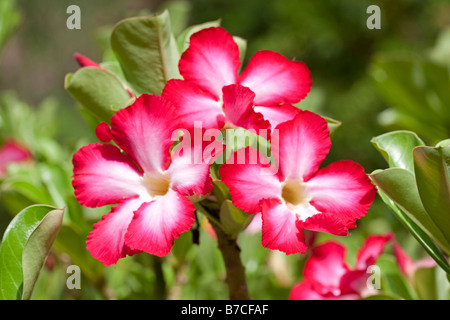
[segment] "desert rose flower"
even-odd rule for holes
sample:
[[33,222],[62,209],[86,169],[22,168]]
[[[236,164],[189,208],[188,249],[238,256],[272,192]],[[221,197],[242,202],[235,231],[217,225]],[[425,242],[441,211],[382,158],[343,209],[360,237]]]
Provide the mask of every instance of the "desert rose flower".
[[329,241],[312,248],[312,254],[306,262],[303,272],[303,281],[295,285],[290,293],[289,299],[294,300],[342,300],[359,299],[375,293],[373,288],[368,288],[367,281],[370,275],[368,271],[369,266],[374,265],[377,259],[382,253],[386,243],[392,239],[393,235],[389,233],[384,236],[373,235],[368,237],[362,247],[357,254],[356,264],[354,268],[350,268],[345,260],[346,248],[340,244],[334,241]]
[[398,243],[394,243],[393,247],[395,256],[397,260],[400,271],[412,282],[414,281],[414,275],[417,269],[422,268],[430,268],[436,266],[436,261],[430,257],[428,257],[415,261],[412,260],[406,253]]
[[299,110],[291,105],[298,102],[309,93],[311,86],[310,72],[304,63],[290,60],[275,52],[269,51],[259,51],[250,60],[242,75],[237,74],[241,64],[239,57],[239,48],[231,35],[221,27],[213,27],[199,31],[191,36],[188,49],[183,53],[179,62],[179,70],[184,80],[177,79],[169,80],[164,89],[162,95],[173,102],[182,117],[184,126],[193,126],[194,121],[202,121],[203,127],[221,129],[225,127],[241,127],[257,131],[261,129],[272,129],[279,123],[292,118]]
[[100,140],[104,142],[112,141],[117,145],[96,143],[82,147],[73,157],[74,172],[73,183],[76,198],[83,206],[94,207],[115,204],[110,213],[106,214],[95,225],[87,240],[87,248],[94,257],[106,265],[115,264],[120,258],[143,251],[158,256],[166,256],[170,251],[176,237],[190,229],[195,220],[195,207],[187,197],[210,192],[212,187],[211,179],[209,175],[209,164],[202,162],[193,162],[190,153],[184,152],[170,152],[173,134],[178,128],[178,116],[174,107],[170,102],[158,96],[143,94],[130,106],[117,112],[112,118],[110,128],[105,122],[98,126],[96,132]]
[[18,162],[22,162],[27,161],[31,159],[31,155],[29,151],[24,147],[19,144],[15,141],[9,138],[0,148],[0,177],[6,173],[6,169],[9,164]]
[[[337,235],[347,235],[350,228],[356,227],[356,221],[366,214],[375,197],[376,190],[360,165],[352,161],[337,161],[324,168],[318,169],[328,153],[331,145],[327,123],[323,118],[309,111],[302,111],[293,119],[280,124],[275,128],[278,133],[278,141],[273,137],[271,143],[271,150],[275,160],[275,168],[268,166],[263,157],[257,157],[252,164],[249,160],[227,162],[220,167],[220,179],[228,186],[234,205],[250,214],[262,213],[262,243],[266,248],[279,250],[289,254],[305,252],[306,248],[303,229],[325,232]],[[249,153],[254,150],[250,147],[245,150]]]

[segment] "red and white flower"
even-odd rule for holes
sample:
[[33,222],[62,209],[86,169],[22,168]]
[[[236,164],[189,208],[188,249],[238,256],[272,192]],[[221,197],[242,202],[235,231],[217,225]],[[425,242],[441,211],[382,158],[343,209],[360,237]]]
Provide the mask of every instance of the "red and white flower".
[[6,172],[7,166],[12,163],[23,162],[27,161],[31,159],[31,154],[28,149],[27,149],[12,139],[8,139],[8,140],[4,142],[0,149],[0,176],[3,176]]
[[269,51],[259,51],[250,60],[242,75],[237,74],[241,64],[239,57],[239,48],[231,35],[221,27],[211,27],[191,35],[189,48],[182,54],[179,64],[179,71],[185,80],[173,79],[168,82],[163,91],[162,95],[174,103],[183,119],[184,126],[191,127],[195,121],[202,121],[203,127],[207,128],[240,127],[257,131],[261,129],[272,129],[279,123],[292,118],[299,110],[291,105],[298,102],[309,93],[311,85],[311,79],[309,70],[303,62],[292,61],[275,52]]
[[367,286],[367,281],[370,275],[368,268],[376,263],[377,258],[382,254],[385,244],[393,238],[393,234],[389,233],[384,236],[373,235],[368,237],[362,247],[357,254],[356,263],[354,268],[350,268],[345,260],[346,248],[340,244],[334,241],[328,241],[313,248],[311,255],[305,264],[303,272],[303,281],[295,285],[290,292],[289,300],[350,300],[363,298],[374,293],[374,289]]
[[[272,136],[271,149],[277,167],[271,167],[259,157],[253,164],[247,162],[243,164],[227,162],[220,167],[221,180],[228,186],[234,205],[250,214],[262,213],[262,243],[266,248],[279,250],[289,254],[305,252],[306,248],[303,229],[325,232],[337,235],[348,235],[348,229],[356,227],[356,220],[366,214],[376,195],[376,190],[360,165],[352,161],[337,161],[324,168],[318,169],[328,153],[331,145],[327,123],[323,118],[309,111],[302,111],[293,119],[280,124],[276,128],[278,139]],[[253,148],[249,147],[246,151],[251,152]]]
[[191,161],[193,155],[186,152],[176,152],[171,156],[172,135],[178,128],[178,115],[173,105],[165,99],[155,95],[143,94],[130,106],[117,112],[111,119],[111,127],[104,123],[98,126],[96,132],[100,140],[104,142],[112,141],[117,145],[94,143],[81,148],[73,157],[74,172],[73,183],[76,198],[83,206],[94,207],[115,204],[110,213],[106,214],[95,225],[87,240],[87,248],[94,257],[106,265],[115,264],[120,258],[142,251],[159,256],[166,256],[170,251],[175,239],[190,229],[195,220],[195,207],[187,197],[199,194],[206,194],[211,191],[212,183],[209,174],[209,163]]

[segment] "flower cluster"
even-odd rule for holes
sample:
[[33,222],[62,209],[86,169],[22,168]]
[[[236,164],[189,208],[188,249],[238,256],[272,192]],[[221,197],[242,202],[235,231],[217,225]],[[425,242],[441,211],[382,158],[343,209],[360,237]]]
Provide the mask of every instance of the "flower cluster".
[[[159,256],[168,255],[176,237],[190,229],[195,220],[195,208],[193,201],[209,194],[213,188],[210,173],[210,163],[222,149],[215,144],[215,154],[198,161],[196,149],[207,150],[212,143],[210,137],[181,151],[176,153],[172,148],[181,130],[186,138],[199,122],[205,130],[214,129],[216,133],[227,129],[240,127],[249,130],[266,130],[270,132],[270,147],[273,163],[260,155],[251,159],[250,155],[259,152],[251,147],[236,151],[228,160],[235,160],[239,153],[244,153],[243,161],[226,161],[219,169],[220,180],[228,187],[234,205],[248,214],[262,214],[262,243],[266,248],[279,250],[288,254],[306,251],[303,229],[347,236],[349,228],[356,228],[356,221],[366,214],[375,196],[375,190],[361,166],[352,161],[338,161],[320,169],[331,145],[327,120],[315,114],[292,106],[307,95],[311,87],[310,72],[304,63],[290,60],[275,52],[261,50],[253,56],[242,73],[238,72],[241,65],[238,47],[230,34],[220,27],[203,29],[191,36],[189,48],[183,53],[179,62],[179,71],[183,78],[169,80],[160,96],[144,94],[136,99],[132,105],[115,113],[109,124],[101,123],[95,132],[102,143],[91,144],[80,149],[73,157],[74,172],[73,183],[76,198],[83,206],[94,207],[116,204],[95,226],[87,239],[87,247],[91,254],[106,265],[114,264],[122,257],[143,251]],[[90,61],[77,57],[81,64],[93,65]]]
[[378,257],[382,254],[384,247],[393,237],[393,233],[388,233],[384,236],[376,235],[372,235],[367,238],[362,247],[358,252],[354,268],[350,268],[345,260],[346,248],[342,245],[333,241],[328,241],[313,248],[311,257],[306,262],[303,271],[303,281],[292,288],[289,299],[294,300],[351,300],[363,298],[374,293],[374,288],[370,288],[367,283],[369,279],[370,267],[374,265]]

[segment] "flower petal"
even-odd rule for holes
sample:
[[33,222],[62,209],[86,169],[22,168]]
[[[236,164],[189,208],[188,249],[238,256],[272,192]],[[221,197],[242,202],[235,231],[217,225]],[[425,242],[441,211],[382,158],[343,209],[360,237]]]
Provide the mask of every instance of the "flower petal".
[[262,114],[264,119],[268,121],[270,125],[271,130],[273,130],[281,123],[294,119],[296,115],[298,115],[301,111],[300,109],[295,107],[291,105],[282,105],[280,106],[255,106],[254,111]]
[[93,229],[88,236],[86,241],[87,249],[91,254],[95,258],[107,266],[114,264],[121,258],[125,257],[127,255],[132,255],[141,251],[132,250],[125,245],[124,238],[127,229],[133,217],[133,212],[137,210],[142,204],[142,201],[138,198],[126,200],[111,209],[111,212],[103,216],[101,220],[93,225]]
[[225,116],[219,101],[210,94],[201,90],[193,84],[189,82],[177,79],[173,79],[168,81],[163,91],[162,96],[171,101],[175,106],[180,117],[181,125],[186,128],[190,128],[194,127],[194,122],[200,122],[203,128],[216,128],[221,129],[225,123]]
[[326,120],[319,116],[309,111],[302,111],[292,120],[281,123],[276,128],[279,138],[275,140],[276,134],[272,133],[271,149],[282,175],[287,178],[300,179],[307,181],[317,170],[329,151],[331,143],[328,126]]
[[255,112],[253,105],[254,93],[249,88],[238,85],[231,85],[223,87],[223,106],[226,117],[226,121],[234,127],[242,127],[246,129],[253,129],[257,134],[259,129],[267,129],[271,126],[268,121],[265,121],[262,114]]
[[21,146],[13,140],[7,140],[0,149],[0,174],[5,173],[7,165],[14,162],[19,162],[26,161],[31,159],[31,155],[29,151],[25,148]]
[[112,145],[103,145],[99,143],[95,143],[83,147],[74,155],[73,160],[74,172],[72,186],[73,184],[76,199],[83,205],[89,207],[96,207],[111,204],[116,204],[127,198],[134,197],[145,192],[145,188],[142,184],[142,175],[135,166],[131,158],[121,153],[119,149]]
[[338,243],[333,241],[329,241],[313,248],[312,254],[305,264],[303,273],[304,279],[314,284],[314,289],[322,295],[326,295],[330,293],[336,295],[340,294],[339,290],[340,280],[343,275],[349,271],[349,269],[345,261],[346,249],[345,247]]
[[190,196],[195,194],[200,195],[205,195],[212,191],[212,180],[210,176],[210,167],[209,163],[204,161],[203,156],[203,141],[199,141],[200,145],[197,151],[193,143],[188,148],[178,149],[172,152],[172,159],[168,171],[172,187],[177,191],[183,195]]
[[147,173],[164,171],[167,167],[169,159],[169,148],[173,142],[171,139],[174,132],[178,127],[178,115],[173,105],[167,100],[161,97],[154,95],[143,94],[130,106],[124,109],[119,110],[111,119],[111,134],[115,142],[138,163],[141,168]]
[[222,93],[222,87],[237,82],[238,72],[240,65],[239,54],[239,50],[231,35],[221,27],[211,27],[193,34],[190,39],[190,44],[188,48],[182,55],[179,64],[179,69],[181,74],[185,80],[193,82],[203,90],[209,92],[218,99]]
[[315,291],[312,284],[308,281],[303,281],[303,282],[296,284],[292,289],[289,295],[289,300],[322,300],[326,299],[326,298]]
[[356,220],[365,215],[373,201],[376,194],[376,190],[365,173],[363,167],[352,161],[345,160],[335,162],[320,170],[307,182],[308,190],[312,199],[311,204],[323,213],[328,213],[337,217],[348,228],[352,228],[356,227]]
[[181,233],[188,231],[195,221],[195,207],[188,199],[170,188],[166,194],[157,198],[153,201],[144,204],[137,210],[125,236],[125,243],[131,248],[135,250],[141,250],[160,257],[167,255],[174,243],[174,239],[179,237]]
[[[272,173],[270,167],[265,159],[259,154],[257,150],[251,147],[247,147],[236,152],[222,165],[219,172],[221,179],[229,189],[233,203],[239,208],[250,214],[254,214],[260,212],[260,201],[263,199],[274,198],[278,199],[281,195],[281,184],[278,176]],[[243,155],[241,160],[240,153]]]
[[262,243],[264,247],[274,250],[279,250],[287,254],[304,253],[307,248],[305,244],[305,237],[302,229],[299,229],[296,224],[297,220],[295,214],[288,210],[285,205],[281,204],[279,200],[275,199],[264,199],[261,201],[262,215]]
[[341,220],[337,217],[327,213],[318,213],[320,214],[315,214],[304,221],[299,221],[299,226],[303,229],[319,232],[324,232],[340,236],[348,236],[348,229],[345,224],[343,224]]
[[74,56],[77,61],[81,67],[92,67],[99,68],[103,69],[99,64],[95,62],[83,55],[77,52],[75,52]]
[[357,260],[355,270],[366,270],[368,266],[375,264],[377,258],[382,254],[384,247],[393,237],[392,233],[388,232],[385,236],[377,235],[372,235],[368,237],[364,243],[362,248],[358,251],[357,256]]
[[101,122],[103,123],[98,124],[95,130],[96,137],[101,141],[107,143],[111,141],[112,140],[111,131],[109,125],[105,122]]
[[249,88],[256,94],[255,101],[255,105],[278,105],[284,103],[292,104],[300,101],[309,93],[312,83],[310,72],[306,65],[302,62],[292,61],[281,55],[275,52],[269,51],[258,51],[250,60],[247,66],[240,77],[240,84]]

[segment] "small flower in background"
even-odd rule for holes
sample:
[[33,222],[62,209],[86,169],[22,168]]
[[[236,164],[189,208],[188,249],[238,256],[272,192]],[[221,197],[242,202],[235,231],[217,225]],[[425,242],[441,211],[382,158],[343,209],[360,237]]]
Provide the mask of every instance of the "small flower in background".
[[351,269],[345,261],[346,249],[343,245],[333,241],[326,242],[317,246],[312,249],[312,254],[306,262],[303,272],[303,281],[295,285],[290,292],[289,300],[346,300],[363,298],[374,293],[374,289],[368,288],[367,283],[369,276],[367,271],[369,266],[374,265],[377,259],[382,253],[385,245],[393,238],[393,234],[389,233],[384,236],[374,235],[368,237],[362,247],[358,252],[355,267]]
[[436,266],[436,261],[430,257],[428,257],[415,261],[412,260],[401,247],[398,243],[394,243],[393,246],[395,256],[397,260],[400,271],[407,277],[410,282],[414,282],[414,275],[417,269],[422,268],[430,268]]
[[199,31],[191,36],[188,49],[182,54],[179,64],[179,70],[184,80],[175,79],[169,80],[163,91],[162,95],[173,102],[183,119],[183,125],[188,127],[193,125],[194,121],[201,120],[205,128],[242,127],[246,129],[272,129],[279,123],[292,118],[299,110],[291,105],[298,102],[309,93],[311,86],[311,79],[309,70],[303,62],[292,61],[275,52],[269,51],[259,51],[250,60],[242,75],[237,75],[241,64],[239,57],[239,48],[231,35],[221,27],[213,27]]
[[12,163],[23,162],[31,160],[32,157],[30,151],[12,139],[7,139],[0,149],[0,177],[5,175],[6,173],[7,166]]
[[96,132],[100,140],[104,142],[113,140],[119,148],[114,145],[95,143],[81,148],[73,157],[74,172],[73,183],[76,198],[83,206],[96,207],[112,204],[118,204],[95,225],[87,240],[87,248],[94,257],[106,265],[115,264],[120,258],[143,251],[158,256],[164,256],[169,253],[175,240],[180,234],[189,230],[195,221],[195,207],[187,197],[200,194],[204,195],[210,192],[212,187],[208,163],[192,161],[192,154],[185,152],[174,152],[171,158],[170,150],[173,134],[178,128],[178,116],[174,107],[170,102],[158,96],[144,94],[130,106],[117,112],[111,119],[111,127],[104,123],[98,126]]
[[103,67],[102,67],[97,63],[85,56],[77,52],[75,52],[74,56],[77,61],[81,67],[92,67],[104,69]]
[[[348,235],[348,229],[356,227],[356,220],[366,214],[376,195],[376,190],[360,165],[352,161],[337,161],[324,168],[318,169],[328,153],[331,145],[327,123],[323,118],[309,111],[302,111],[292,120],[279,124],[276,128],[279,134],[278,144],[272,139],[271,152],[279,169],[273,169],[256,156],[258,162],[241,164],[237,162],[223,164],[220,169],[220,177],[229,189],[233,203],[239,208],[250,214],[262,213],[262,243],[266,248],[279,250],[289,254],[303,252],[307,249],[303,229],[330,233],[336,235]],[[244,150],[250,153],[254,149],[250,147]]]

